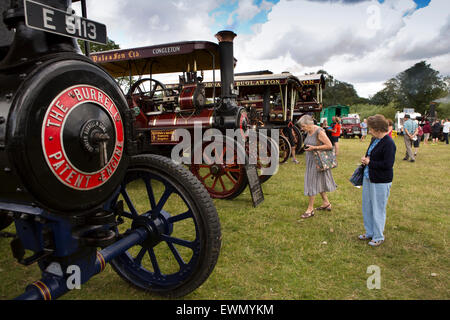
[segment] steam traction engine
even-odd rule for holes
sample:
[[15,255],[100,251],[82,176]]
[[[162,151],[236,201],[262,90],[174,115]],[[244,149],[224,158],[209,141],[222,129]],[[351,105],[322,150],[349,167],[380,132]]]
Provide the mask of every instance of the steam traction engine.
[[106,41],[106,27],[96,22],[72,15],[71,0],[13,1],[7,8],[3,8],[5,25],[0,24],[2,34],[0,72],[0,221],[0,230],[14,222],[16,234],[11,243],[13,255],[23,266],[37,262],[42,272],[42,279],[29,285],[19,299],[55,299],[103,270],[108,262],[121,277],[138,288],[168,296],[178,297],[193,291],[206,280],[216,264],[220,249],[220,226],[216,210],[206,190],[190,172],[163,156],[137,154],[133,113],[115,80],[89,59],[79,54],[79,49],[73,37],[100,42]]
[[[280,74],[274,74],[269,70],[249,72],[235,74],[235,87],[238,92],[237,103],[245,108],[247,112],[250,125],[255,128],[264,129],[280,129],[279,146],[279,162],[283,163],[290,157],[291,151],[291,147],[295,147],[295,152],[299,153],[303,152],[303,139],[304,133],[294,124],[305,114],[322,110],[322,91],[325,85],[325,81],[323,75],[317,74],[308,75],[297,77],[288,72],[284,72]],[[207,96],[211,96],[213,88],[220,92],[220,84],[209,82],[205,84]]]
[[[245,164],[249,156],[244,146],[231,139],[225,137],[222,149],[215,148],[211,162],[204,161],[204,150],[211,146],[213,142],[205,141],[203,134],[210,129],[215,129],[224,134],[227,129],[236,130],[237,134],[244,134],[248,126],[247,115],[244,108],[237,105],[234,84],[234,75],[233,40],[236,35],[230,31],[221,31],[216,36],[220,44],[204,41],[178,42],[145,47],[94,53],[91,58],[120,82],[127,76],[131,79],[127,97],[129,107],[136,112],[139,151],[171,156],[174,149],[180,142],[176,134],[177,129],[186,129],[190,134],[189,141],[181,141],[192,147],[182,155],[186,159],[190,169],[206,188],[213,198],[231,199],[239,195],[249,183],[255,206],[263,199],[259,181],[253,181],[257,171]],[[215,70],[220,66],[221,74],[220,87],[224,88],[220,93],[220,98],[213,89],[210,96],[206,95],[204,80],[204,71],[211,72],[215,83]],[[182,73],[177,84],[165,84],[153,76],[163,77],[174,72]],[[215,161],[219,158],[225,160],[227,151],[233,148],[233,161]],[[134,83],[135,76],[140,76]],[[237,161],[239,157],[245,161]],[[150,77],[143,77],[148,73]],[[201,159],[197,161],[196,155]]]
[[[300,131],[292,125],[292,117],[296,101],[297,93],[301,85],[297,78],[290,73],[274,74],[268,70],[263,71],[240,73],[235,75],[235,86],[238,92],[238,96],[237,100],[238,104],[246,109],[248,116],[250,125],[255,129],[276,130],[280,132],[278,145],[279,149],[279,162],[284,163],[291,156],[291,143],[293,148],[297,141],[302,145],[302,141],[296,140],[295,141],[293,136],[286,137],[287,128],[294,130],[294,134],[301,139]],[[207,95],[210,96],[213,88],[213,83],[209,82],[206,86]],[[271,176],[263,176],[262,181],[267,180]],[[216,90],[221,90],[221,88],[216,88]]]

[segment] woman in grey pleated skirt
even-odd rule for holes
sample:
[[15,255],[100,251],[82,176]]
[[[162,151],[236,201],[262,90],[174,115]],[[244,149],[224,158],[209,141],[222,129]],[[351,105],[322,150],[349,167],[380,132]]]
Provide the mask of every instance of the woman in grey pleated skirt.
[[[316,165],[312,151],[317,150],[327,150],[332,149],[332,145],[324,130],[321,128],[315,125],[311,116],[305,115],[299,121],[300,127],[308,134],[305,140],[306,160],[306,170],[304,180],[304,194],[309,197],[309,202],[308,207],[304,214],[300,217],[307,218],[314,216],[314,210],[324,210],[331,211],[331,204],[326,193],[327,192],[331,192],[336,190],[337,186],[333,178],[331,170],[321,171],[317,170]],[[314,209],[314,201],[317,194],[321,195],[323,201],[321,206]]]

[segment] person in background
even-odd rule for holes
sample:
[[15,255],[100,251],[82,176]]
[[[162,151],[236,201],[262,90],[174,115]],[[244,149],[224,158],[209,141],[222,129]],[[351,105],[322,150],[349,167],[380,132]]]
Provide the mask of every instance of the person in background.
[[440,132],[441,129],[441,125],[439,120],[435,119],[432,125],[431,126],[432,144],[432,145],[436,145],[438,143],[438,139]]
[[423,135],[423,130],[418,121],[416,119],[415,121],[417,125],[417,128],[414,142],[413,143],[413,149],[414,155],[416,158],[419,149],[420,143],[420,141]]
[[430,124],[428,120],[425,120],[425,122],[423,128],[424,140],[424,144],[426,145],[428,144],[428,140],[430,136],[431,131],[431,127]]
[[[312,117],[306,115],[299,119],[300,128],[308,134],[304,142],[305,146],[306,155],[305,159],[306,163],[306,169],[304,179],[304,195],[309,196],[309,201],[307,209],[300,217],[304,219],[314,216],[314,210],[322,210],[331,211],[331,204],[326,193],[336,190],[337,186],[332,176],[331,169],[324,171],[317,170],[312,150],[331,150],[332,146],[331,142],[326,135],[325,131],[314,123]],[[322,204],[319,208],[314,208],[314,201],[317,194],[320,194],[322,198]]]
[[330,140],[333,146],[334,146],[334,143],[331,137],[331,128],[332,127],[328,126],[327,119],[324,119],[321,125],[321,128],[324,129],[325,132],[327,136]]
[[367,135],[367,119],[364,119],[362,123],[361,124],[361,137],[360,141],[363,141]]
[[331,133],[332,141],[334,141],[334,149],[335,155],[337,158],[339,151],[339,138],[341,134],[341,129],[340,118],[335,116],[335,117],[332,118],[333,122]]
[[406,120],[403,125],[404,135],[404,140],[406,148],[406,154],[403,160],[408,160],[411,162],[415,162],[415,159],[414,154],[412,150],[413,143],[417,138],[416,136],[417,132],[417,128],[418,126],[415,121],[411,120],[409,114],[406,114],[404,118]]
[[362,209],[365,232],[357,237],[361,240],[370,240],[369,245],[375,247],[381,245],[384,241],[384,231],[386,220],[386,208],[393,179],[393,168],[395,160],[396,147],[394,141],[388,136],[388,123],[383,115],[376,115],[368,118],[368,126],[372,139],[364,157],[361,158],[361,163],[365,166],[364,171],[362,197]]
[[449,144],[449,140],[448,138],[450,131],[450,123],[448,118],[446,118],[444,123],[443,126],[443,132],[446,144],[448,145]]
[[388,123],[388,135],[392,138],[393,122],[391,119],[387,119]]

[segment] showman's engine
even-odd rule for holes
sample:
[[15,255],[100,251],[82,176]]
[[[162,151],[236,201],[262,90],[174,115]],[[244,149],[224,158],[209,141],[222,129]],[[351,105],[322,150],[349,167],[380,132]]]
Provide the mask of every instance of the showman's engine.
[[[67,283],[69,267],[78,266],[81,284],[104,269],[108,261],[121,277],[139,288],[171,296],[182,296],[194,290],[208,277],[215,265],[220,249],[220,227],[215,209],[206,192],[190,173],[162,156],[146,155],[134,156],[133,124],[134,116],[115,80],[100,67],[81,54],[76,41],[71,35],[86,40],[98,42],[104,25],[73,15],[71,0],[48,0],[32,1],[12,0],[2,4],[3,21],[0,25],[0,231],[14,221],[17,233],[11,243],[13,256],[25,266],[37,261],[43,273],[42,279],[31,284],[19,299],[55,299],[71,289]],[[166,275],[152,249],[161,242],[166,242],[175,258],[179,271]],[[142,213],[137,209],[127,189],[128,183],[143,182],[143,194],[148,195],[150,208]],[[172,194],[182,199],[189,209],[176,217],[162,208]],[[193,220],[194,235],[188,242],[175,235],[174,224],[187,219]],[[160,199],[154,196],[152,186],[154,181],[159,182],[165,191]],[[188,258],[182,258],[173,244],[188,248],[192,252]],[[144,255],[150,259],[151,270],[147,270],[142,261]],[[119,227],[127,218],[129,223],[125,232],[120,231]],[[138,256],[126,252],[133,247],[137,248]],[[34,252],[30,257],[25,255],[26,250]],[[83,12],[87,8],[82,0]]]

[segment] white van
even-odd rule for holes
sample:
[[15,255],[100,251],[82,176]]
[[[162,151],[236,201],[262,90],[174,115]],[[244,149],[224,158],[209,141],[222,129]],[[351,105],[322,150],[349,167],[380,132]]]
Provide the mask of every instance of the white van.
[[409,114],[411,119],[414,120],[419,117],[421,117],[421,114],[419,113],[414,112],[414,109],[404,109],[404,111],[402,112],[397,111],[395,116],[394,129],[395,130],[400,134],[403,134],[403,126],[405,114]]

